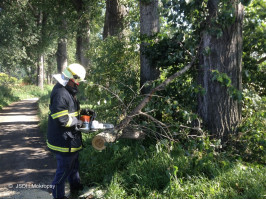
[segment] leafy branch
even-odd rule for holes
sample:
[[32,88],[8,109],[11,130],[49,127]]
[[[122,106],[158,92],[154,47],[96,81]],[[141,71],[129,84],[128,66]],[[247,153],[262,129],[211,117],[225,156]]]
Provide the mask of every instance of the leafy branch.
[[121,130],[123,130],[129,124],[133,117],[140,114],[142,109],[144,108],[151,99],[155,93],[164,89],[165,89],[166,86],[176,78],[180,76],[186,72],[192,67],[195,62],[196,58],[196,55],[189,64],[188,64],[182,69],[178,71],[172,75],[159,85],[153,89],[147,94],[145,95],[144,99],[140,102],[138,106],[135,107],[132,112],[123,119],[115,128],[115,133],[117,134],[117,138],[121,136]]

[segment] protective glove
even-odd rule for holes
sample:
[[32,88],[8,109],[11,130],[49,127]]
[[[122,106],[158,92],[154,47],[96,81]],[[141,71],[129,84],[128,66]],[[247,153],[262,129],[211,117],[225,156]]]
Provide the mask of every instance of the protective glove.
[[87,109],[81,109],[80,115],[81,114],[82,115],[86,115],[91,116],[95,115],[95,112],[93,110]]
[[83,123],[83,121],[82,120],[78,120],[77,125],[76,123],[76,128],[79,129],[82,127]]

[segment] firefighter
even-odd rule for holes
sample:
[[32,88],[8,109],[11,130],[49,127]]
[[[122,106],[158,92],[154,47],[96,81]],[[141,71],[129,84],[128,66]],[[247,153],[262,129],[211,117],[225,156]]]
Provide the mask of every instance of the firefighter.
[[80,119],[80,104],[76,96],[78,89],[79,82],[84,80],[86,73],[84,67],[79,64],[71,64],[64,70],[62,74],[57,74],[53,76],[57,81],[51,93],[49,109],[50,108],[48,123],[47,145],[50,150],[55,153],[57,164],[57,170],[52,184],[54,187],[52,193],[54,198],[60,199],[65,198],[65,181],[68,179],[70,186],[70,192],[72,193],[84,188],[81,183],[78,168],[79,170],[79,152],[82,148],[82,139],[81,132],[77,130],[82,126],[82,122]]

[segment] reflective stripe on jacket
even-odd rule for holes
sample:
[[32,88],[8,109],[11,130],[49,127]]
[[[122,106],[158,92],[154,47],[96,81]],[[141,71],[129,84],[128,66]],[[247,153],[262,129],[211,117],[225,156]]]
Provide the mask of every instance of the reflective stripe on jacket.
[[80,106],[78,100],[75,99],[67,89],[58,83],[54,87],[51,94],[50,101],[50,109],[48,122],[47,143],[48,148],[53,151],[65,153],[70,152],[74,152],[78,151],[82,149],[82,143],[81,132],[74,130],[79,118]]

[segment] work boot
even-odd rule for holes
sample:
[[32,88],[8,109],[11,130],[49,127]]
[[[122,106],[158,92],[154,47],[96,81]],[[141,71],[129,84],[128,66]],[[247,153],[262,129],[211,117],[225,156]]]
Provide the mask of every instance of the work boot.
[[69,199],[67,198],[69,197],[65,196],[62,198],[53,198],[56,199]]
[[84,188],[83,184],[79,183],[78,184],[72,185],[70,185],[70,197],[73,198],[77,198],[79,194],[79,191],[83,190]]
[[84,188],[83,184],[79,183],[78,184],[72,185],[70,185],[70,192],[74,192],[77,191],[85,189]]

